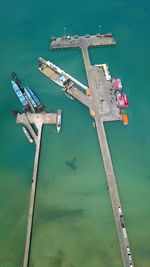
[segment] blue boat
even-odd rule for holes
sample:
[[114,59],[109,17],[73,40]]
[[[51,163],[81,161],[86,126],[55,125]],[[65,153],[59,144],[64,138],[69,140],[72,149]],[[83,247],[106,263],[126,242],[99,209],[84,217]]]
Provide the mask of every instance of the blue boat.
[[23,106],[26,107],[28,106],[28,103],[23,94],[16,83],[13,81],[11,81],[12,86],[14,90],[14,91],[18,97]]
[[26,89],[29,93],[38,106],[42,105],[41,104],[41,103],[37,97],[29,87],[26,87]]
[[36,103],[29,92],[27,88],[24,87],[24,91],[26,95],[35,109],[36,108],[38,107]]

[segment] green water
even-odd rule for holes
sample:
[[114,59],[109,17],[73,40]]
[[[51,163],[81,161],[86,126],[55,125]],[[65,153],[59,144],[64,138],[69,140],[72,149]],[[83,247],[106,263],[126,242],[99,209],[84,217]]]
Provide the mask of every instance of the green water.
[[128,95],[130,104],[128,109],[129,125],[125,128],[120,122],[106,123],[105,126],[124,212],[135,265],[139,267],[150,267],[150,251],[149,247],[150,237],[149,225],[150,221],[150,199],[149,195],[150,179],[150,144],[149,101],[150,97],[149,84],[149,63],[150,59],[149,38],[149,31],[150,21],[149,17],[150,5],[148,0],[138,1],[121,0],[79,1],[19,1],[15,0],[12,2],[2,2],[0,11],[1,19],[0,28],[1,40],[0,45],[1,57],[0,74],[0,111],[1,117],[0,146],[1,150],[0,157],[0,267],[22,267],[30,191],[35,147],[26,140],[22,131],[21,126],[17,125],[11,112],[14,108],[21,112],[21,105],[12,90],[10,83],[10,72],[16,72],[21,81],[32,88],[46,106],[46,111],[55,112],[57,108],[63,108],[63,124],[62,131],[58,135],[54,126],[44,126],[42,140],[34,221],[30,259],[29,266],[33,267],[65,267],[117,267],[122,266],[121,258],[105,176],[96,132],[92,125],[88,110],[77,101],[71,101],[63,95],[58,87],[39,72],[37,58],[41,56],[50,60],[77,78],[83,83],[87,84],[82,58],[80,50],[50,51],[49,46],[50,36],[54,35],[58,36],[63,35],[63,28],[66,27],[67,34],[95,34],[102,24],[101,32],[113,32],[118,44],[115,48],[97,48],[89,50],[92,64],[101,63],[107,63],[110,67],[111,74],[121,78],[124,86],[124,90]]

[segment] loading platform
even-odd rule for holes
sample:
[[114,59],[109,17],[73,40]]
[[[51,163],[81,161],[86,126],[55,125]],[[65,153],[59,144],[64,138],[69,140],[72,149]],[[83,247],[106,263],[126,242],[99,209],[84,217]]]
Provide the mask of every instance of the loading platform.
[[53,38],[50,45],[51,47],[51,49],[64,49],[73,48],[77,48],[81,49],[81,47],[97,47],[112,46],[116,45],[116,42],[114,38],[112,37],[104,37],[98,34],[96,35],[92,35],[86,34],[88,35],[80,36],[64,36],[56,38]]
[[[90,100],[91,106],[94,112],[95,121],[98,137],[104,165],[110,196],[118,237],[124,267],[135,266],[133,262],[127,231],[125,225],[126,224],[122,225],[120,218],[124,218],[121,205],[117,184],[110,153],[106,135],[103,122],[106,121],[110,121],[121,120],[120,111],[115,105],[113,100],[114,96],[111,90],[112,86],[111,80],[106,80],[102,71],[98,66],[92,66],[90,62],[88,51],[88,47],[93,47],[97,46],[101,47],[108,46],[114,46],[116,42],[113,37],[103,37],[99,35],[87,35],[85,36],[78,36],[74,37],[70,36],[65,36],[58,38],[53,38],[51,45],[50,44],[51,49],[58,49],[77,48],[81,49],[82,53],[89,87],[91,91]],[[78,100],[77,92],[75,96],[72,91],[72,95]],[[79,101],[85,104],[81,99]],[[128,249],[130,250],[130,258],[129,254]]]

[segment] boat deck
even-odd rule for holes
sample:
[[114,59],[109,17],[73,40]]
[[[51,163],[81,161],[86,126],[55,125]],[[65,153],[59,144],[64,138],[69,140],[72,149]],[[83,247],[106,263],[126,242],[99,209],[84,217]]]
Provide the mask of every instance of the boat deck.
[[55,80],[59,78],[60,76],[61,75],[57,73],[49,67],[47,65],[41,64],[41,66],[39,68],[40,71],[42,72],[49,78],[55,79]]

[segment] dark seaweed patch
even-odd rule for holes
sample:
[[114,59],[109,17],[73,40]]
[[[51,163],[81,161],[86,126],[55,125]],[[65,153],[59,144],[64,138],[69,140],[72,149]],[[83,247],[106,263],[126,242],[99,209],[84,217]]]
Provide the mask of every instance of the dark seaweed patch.
[[63,266],[63,262],[64,258],[63,255],[64,257],[62,250],[59,250],[55,257],[53,259],[53,266],[55,266],[59,267]]
[[73,218],[83,215],[83,210],[81,209],[77,209],[75,210],[52,210],[50,211],[48,217],[47,215],[47,219],[53,221],[61,219],[66,219]]
[[[50,264],[49,266],[55,267],[59,267],[66,266],[65,262],[66,264],[66,256],[64,252],[60,249],[59,249],[57,253],[53,256],[52,255],[49,259],[49,264]],[[72,264],[68,265],[67,266],[71,267],[75,267],[76,266],[71,263]]]

